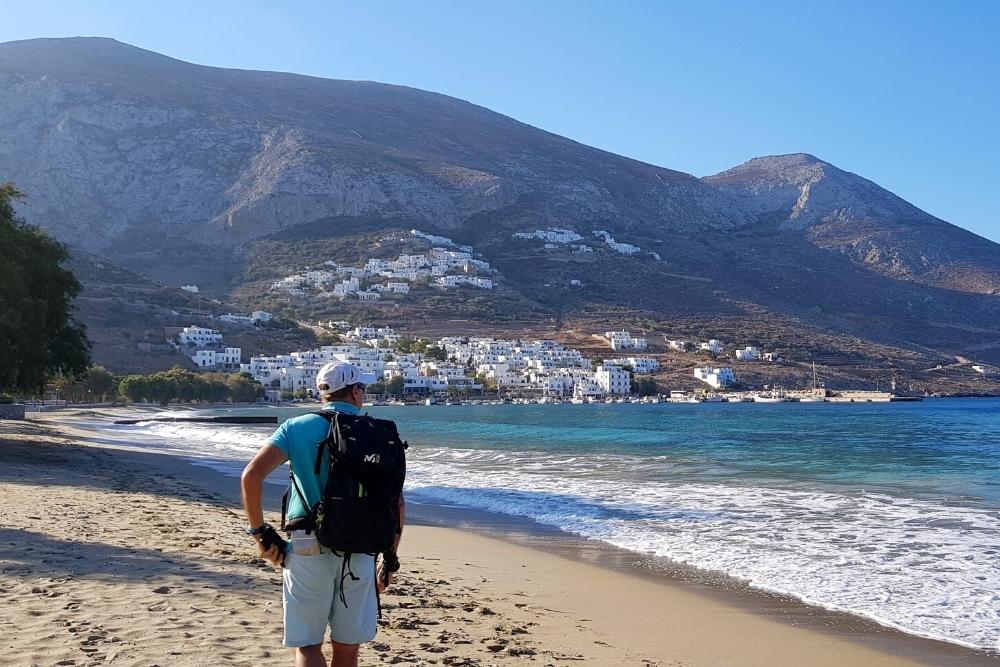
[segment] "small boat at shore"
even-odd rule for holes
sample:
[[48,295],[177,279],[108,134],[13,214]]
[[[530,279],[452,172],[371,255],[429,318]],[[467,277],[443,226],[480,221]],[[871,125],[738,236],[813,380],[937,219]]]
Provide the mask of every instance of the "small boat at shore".
[[753,401],[756,403],[775,403],[792,402],[793,399],[786,394],[783,388],[776,387],[767,392],[761,392],[753,395]]

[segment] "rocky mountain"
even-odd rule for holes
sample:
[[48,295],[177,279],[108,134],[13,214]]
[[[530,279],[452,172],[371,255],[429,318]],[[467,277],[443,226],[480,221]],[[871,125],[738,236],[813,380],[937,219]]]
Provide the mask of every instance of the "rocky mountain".
[[[348,315],[433,330],[437,321],[538,330],[570,321],[663,327],[680,322],[691,332],[751,331],[760,345],[815,340],[822,330],[852,350],[859,339],[908,350],[927,363],[954,356],[1000,360],[1000,246],[927,214],[869,181],[808,155],[766,156],[704,179],[597,150],[455,98],[410,88],[363,81],[338,81],[281,73],[223,69],[190,64],[108,39],[74,38],[0,43],[0,181],[12,181],[28,195],[19,213],[74,246],[166,286],[197,282],[207,294],[246,308],[262,305],[305,320]],[[415,289],[411,299],[371,303],[277,296],[268,290],[271,281],[332,259],[342,263],[389,256],[411,227],[469,244],[497,270],[493,291]],[[558,226],[580,233],[594,252],[578,253],[513,234]],[[601,229],[642,251],[625,255],[593,234]],[[114,339],[114,317],[102,316],[102,337]]]
[[655,224],[679,230],[726,229],[749,220],[731,199],[695,177],[600,151],[527,125],[462,100],[410,88],[360,81],[337,81],[280,73],[231,70],[193,65],[104,38],[14,41],[0,45],[0,171],[29,195],[24,214],[90,249],[114,251],[124,241],[134,247],[136,230],[159,226],[202,243],[240,243],[306,222],[339,216],[407,219],[447,229],[459,228],[470,216],[522,203],[521,215],[543,225],[589,220],[628,226]]
[[883,274],[955,290],[993,294],[1000,293],[1000,255],[997,244],[934,217],[866,179],[805,153],[757,158],[703,180],[738,199],[744,209],[762,221],[775,221],[793,230],[802,230],[817,247],[839,251]]

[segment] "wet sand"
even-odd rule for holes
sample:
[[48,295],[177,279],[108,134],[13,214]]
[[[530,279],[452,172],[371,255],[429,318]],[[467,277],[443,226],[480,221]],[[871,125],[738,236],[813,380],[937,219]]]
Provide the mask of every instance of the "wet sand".
[[[290,651],[281,647],[280,574],[258,558],[244,533],[236,480],[171,455],[128,450],[60,424],[56,412],[25,422],[0,423],[0,665],[291,665]],[[713,580],[632,554],[488,514],[411,504],[413,523],[404,533],[400,581],[383,597],[384,616],[377,639],[362,649],[361,664],[470,665],[1000,665],[1000,659],[941,642],[918,639],[849,617],[742,589],[736,582]],[[268,505],[274,507],[281,488],[269,484]]]

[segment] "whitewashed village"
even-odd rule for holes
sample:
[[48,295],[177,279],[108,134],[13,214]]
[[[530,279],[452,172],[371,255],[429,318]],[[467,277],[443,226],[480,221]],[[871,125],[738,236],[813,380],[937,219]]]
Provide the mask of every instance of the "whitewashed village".
[[[625,330],[599,333],[612,353],[591,359],[555,340],[532,340],[451,336],[432,341],[411,338],[388,327],[353,326],[345,321],[319,322],[320,326],[337,334],[341,343],[271,356],[253,356],[244,362],[241,348],[225,345],[221,330],[190,325],[168,341],[200,370],[245,371],[265,388],[266,401],[314,399],[314,379],[319,368],[328,361],[347,360],[382,378],[369,392],[374,401],[445,403],[494,401],[551,403],[642,402],[765,402],[819,401],[836,402],[904,400],[890,391],[827,391],[814,375],[812,387],[791,389],[771,385],[759,390],[744,389],[732,367],[713,362],[725,361],[783,363],[781,355],[750,345],[728,345],[719,339],[693,340],[664,338],[662,345],[669,352],[706,352],[706,363],[690,370],[702,389],[664,392],[648,377],[661,368],[656,355],[646,353],[650,341]],[[404,297],[415,287],[496,289],[495,270],[468,245],[460,245],[449,238],[412,229],[408,233],[384,238],[408,249],[392,258],[366,258],[354,267],[331,260],[270,282],[270,292],[287,297],[321,297],[375,302],[385,295]],[[585,254],[600,248],[626,257],[645,252],[637,245],[617,241],[608,230],[593,230],[589,239],[577,231],[555,227],[514,233],[513,239],[541,243],[543,251]],[[247,315],[219,315],[218,321],[253,326],[273,319],[269,312],[255,311]],[[992,368],[974,367],[977,372],[987,376]],[[580,279],[570,280],[572,287],[586,287]],[[197,293],[197,285],[186,285],[181,288]],[[644,253],[659,261],[660,257],[653,251]]]
[[[270,282],[269,289],[272,294],[293,298],[306,296],[343,300],[378,301],[385,295],[408,295],[416,285],[448,289],[466,286],[490,291],[496,287],[495,271],[488,262],[478,257],[473,246],[457,244],[450,238],[412,229],[407,237],[385,239],[389,241],[411,241],[424,242],[432,247],[424,252],[399,253],[394,259],[368,258],[358,266],[349,266],[328,259],[320,268],[311,267]],[[594,252],[594,245],[588,244],[581,234],[565,228],[550,228],[511,234],[514,239],[541,241],[544,250],[569,250],[572,254],[580,255]],[[592,242],[613,252],[623,255],[636,255],[643,252],[639,246],[617,241],[607,230],[593,230]],[[582,279],[570,279],[570,286],[583,287]],[[654,252],[646,252],[648,256],[659,261],[660,256]]]
[[489,277],[493,272],[488,262],[475,258],[473,247],[455,244],[450,238],[428,234],[415,229],[410,232],[411,237],[423,240],[435,246],[423,254],[400,254],[394,259],[368,259],[362,266],[343,266],[329,259],[322,268],[309,270],[287,276],[270,284],[271,292],[297,297],[310,295],[340,299],[379,300],[383,294],[409,294],[412,283],[422,282],[442,288],[453,288],[465,285],[485,290],[493,289],[494,281]]
[[[531,340],[450,336],[431,341],[409,337],[389,327],[353,326],[345,321],[327,321],[322,326],[337,333],[341,343],[271,356],[253,356],[244,362],[241,348],[226,346],[221,330],[191,325],[185,328],[170,342],[202,371],[225,370],[246,372],[264,387],[267,402],[316,398],[315,377],[322,365],[335,360],[349,361],[382,379],[368,391],[373,403],[423,404],[456,404],[464,402],[556,403],[693,402],[889,401],[898,399],[889,392],[860,391],[832,393],[815,383],[811,389],[787,390],[775,387],[760,391],[734,391],[739,380],[731,367],[708,365],[694,367],[691,375],[702,384],[702,390],[661,393],[653,381],[646,378],[661,368],[655,356],[644,354],[650,341],[625,330],[599,333],[612,353],[606,358],[591,358],[554,340]],[[704,341],[665,339],[666,349],[685,352],[706,351],[715,359],[727,354],[740,361],[783,362],[781,356],[750,346],[729,348],[717,338]],[[269,312],[257,311],[247,316],[228,314],[217,318],[230,323],[250,325],[271,320]]]

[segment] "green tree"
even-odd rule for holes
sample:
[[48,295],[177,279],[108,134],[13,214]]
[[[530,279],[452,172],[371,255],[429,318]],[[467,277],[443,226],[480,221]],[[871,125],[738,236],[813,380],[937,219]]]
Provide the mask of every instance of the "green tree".
[[403,335],[398,340],[395,347],[398,351],[405,354],[413,352],[413,347],[417,340],[409,336]]
[[659,387],[653,379],[649,378],[645,378],[635,379],[633,376],[631,391],[635,394],[642,396],[653,396],[659,394]]
[[115,381],[111,373],[105,367],[98,365],[92,365],[87,371],[83,381],[88,391],[88,393],[95,401],[104,402],[109,398],[114,396],[116,392]]
[[146,396],[146,400],[158,403],[162,405],[166,405],[177,399],[178,395],[177,391],[178,387],[178,381],[166,373],[157,373],[147,379]]
[[259,383],[249,373],[241,372],[232,374],[226,379],[226,385],[229,389],[230,393],[230,399],[234,402],[255,402],[263,397],[265,391],[263,386]]
[[146,401],[148,381],[146,377],[141,375],[129,375],[122,379],[119,384],[119,394],[130,402],[141,402]]
[[435,345],[430,345],[425,348],[424,354],[429,357],[441,361],[447,361],[447,352],[443,349]]
[[401,375],[394,377],[385,384],[385,389],[386,393],[397,396],[401,395],[403,393],[405,384]]
[[38,229],[29,225],[14,214],[13,202],[23,196],[10,184],[1,184],[0,189],[0,393],[36,394],[41,392],[49,378],[60,373],[69,376],[80,375],[89,365],[89,346],[82,326],[72,320],[72,301],[81,289],[74,275],[60,265],[69,257],[65,248]]

